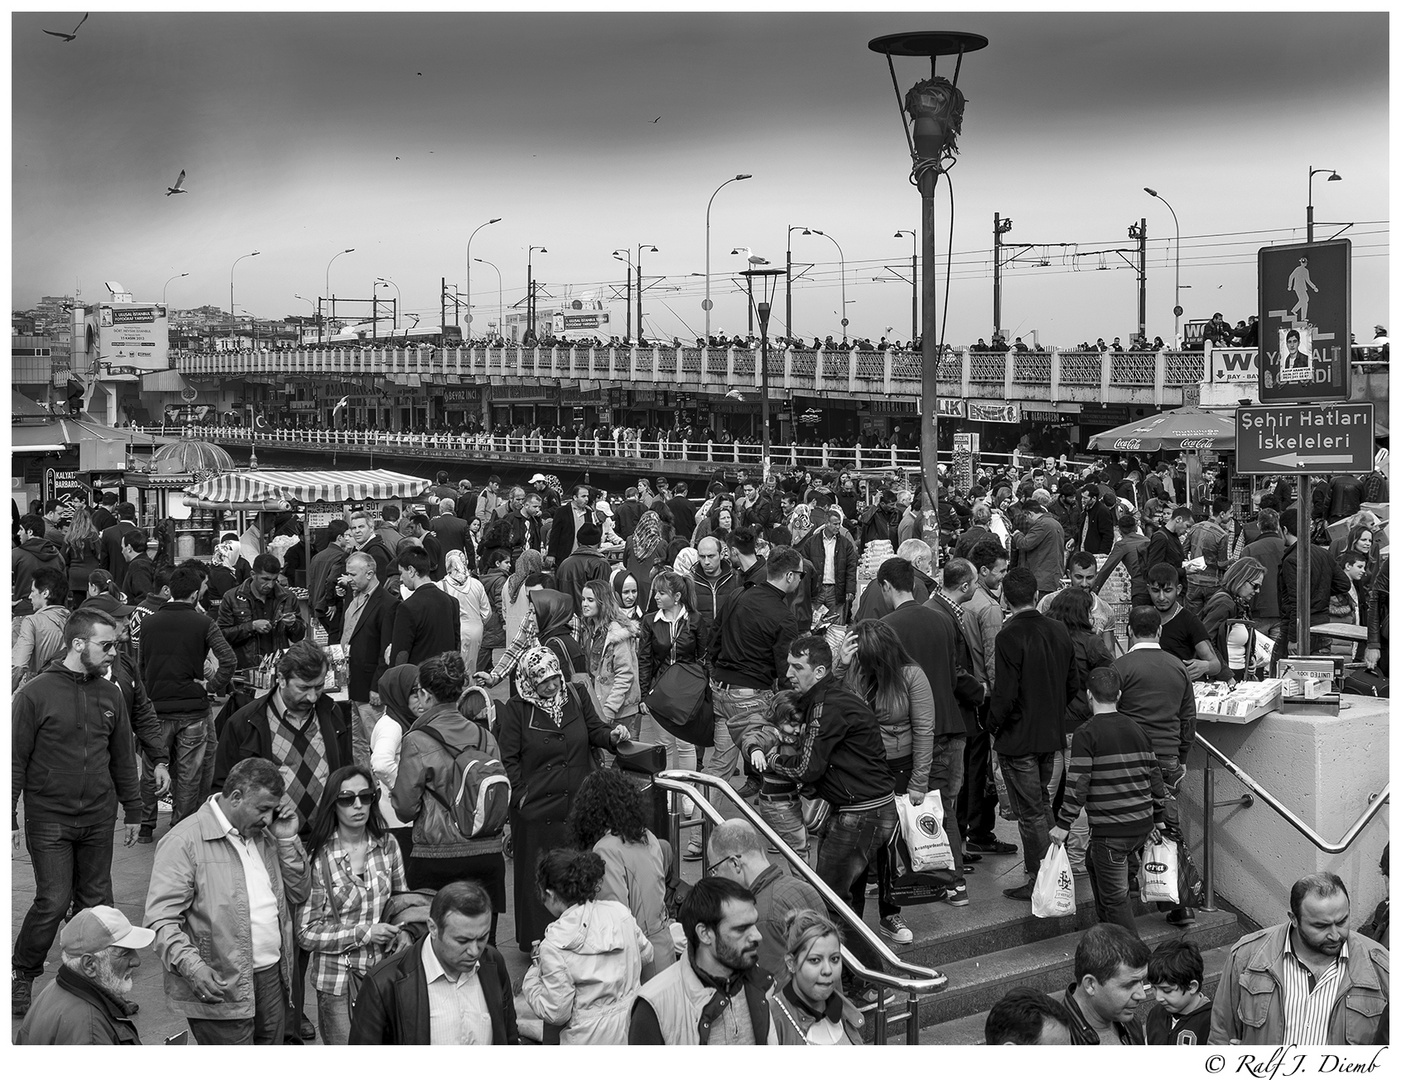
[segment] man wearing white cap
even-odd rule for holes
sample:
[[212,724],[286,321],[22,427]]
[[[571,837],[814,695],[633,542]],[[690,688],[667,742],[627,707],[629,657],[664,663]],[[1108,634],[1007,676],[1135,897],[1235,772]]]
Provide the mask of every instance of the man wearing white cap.
[[132,973],[140,964],[138,951],[152,945],[155,931],[133,926],[122,912],[111,906],[100,905],[83,910],[69,920],[60,933],[62,956],[57,978],[37,996],[16,1036],[17,1045],[136,1045],[142,1042],[129,1015],[125,999],[132,989]]

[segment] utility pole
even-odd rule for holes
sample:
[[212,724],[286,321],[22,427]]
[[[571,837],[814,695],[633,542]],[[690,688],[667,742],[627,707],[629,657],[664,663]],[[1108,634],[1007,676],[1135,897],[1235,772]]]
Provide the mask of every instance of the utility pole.
[[445,303],[446,281],[444,276],[440,280],[440,333],[444,332],[445,318]]
[[1142,218],[1137,226],[1131,224],[1128,229],[1129,238],[1138,240],[1137,262],[1138,290],[1138,333],[1140,340],[1146,341],[1146,265],[1147,243],[1146,218]]
[[1010,230],[1013,224],[1010,218],[1003,219],[995,210],[993,228],[993,324],[992,331],[994,338],[1001,330],[1001,269],[1002,265],[1001,250],[1001,236]]

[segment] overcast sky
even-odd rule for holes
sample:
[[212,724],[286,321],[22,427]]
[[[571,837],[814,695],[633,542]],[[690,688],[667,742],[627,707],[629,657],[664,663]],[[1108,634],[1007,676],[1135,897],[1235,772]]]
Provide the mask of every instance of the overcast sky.
[[[908,273],[912,245],[894,231],[919,227],[920,207],[886,61],[866,48],[875,35],[926,28],[981,32],[991,45],[965,60],[959,84],[969,101],[955,170],[949,341],[991,335],[993,212],[1014,219],[1006,243],[1076,245],[1030,250],[1005,270],[1003,326],[1062,346],[1137,330],[1135,273],[1120,256],[1083,254],[1132,245],[1127,226],[1148,218],[1148,335],[1172,336],[1173,217],[1143,186],[1169,199],[1180,221],[1182,302],[1190,319],[1221,311],[1233,322],[1255,311],[1255,252],[1262,244],[1303,242],[1309,165],[1338,170],[1341,183],[1313,182],[1317,220],[1353,224],[1353,325],[1361,341],[1387,316],[1389,236],[1388,16],[1384,14],[484,14],[93,14],[70,44],[40,30],[71,30],[83,12],[12,15],[13,307],[81,287],[85,300],[107,299],[104,280],[119,280],[141,300],[159,300],[167,278],[171,306],[228,305],[230,266],[239,255],[235,303],[264,317],[310,312],[333,254],[332,293],[368,298],[376,276],[395,281],[405,309],[437,323],[439,278],[465,288],[465,244],[474,227],[495,216],[504,220],[477,233],[471,254],[499,266],[507,307],[525,294],[527,245],[537,245],[535,275],[554,296],[592,297],[627,274],[610,252],[644,243],[649,334],[701,334],[706,200],[728,176],[754,174],[716,196],[711,216],[712,326],[743,332],[746,302],[733,283],[740,244],[782,267],[787,225],[820,228],[842,245],[851,334],[909,336],[911,288],[885,267]],[[793,287],[795,332],[840,336],[841,273],[835,244],[793,232],[794,263],[816,263]],[[496,313],[497,274],[477,263],[471,283],[479,328]],[[896,60],[902,90],[927,73],[927,62]],[[940,183],[939,251],[948,245],[949,188]],[[164,195],[183,168],[187,195]],[[784,331],[781,293],[771,331]]]

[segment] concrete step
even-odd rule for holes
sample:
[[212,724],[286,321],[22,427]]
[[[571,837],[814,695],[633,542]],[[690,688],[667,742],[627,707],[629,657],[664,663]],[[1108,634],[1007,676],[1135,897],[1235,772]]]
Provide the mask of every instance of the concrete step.
[[[988,1009],[977,1013],[942,1022],[922,1029],[920,1033],[920,1043],[935,1045],[983,1045]],[[1231,944],[1224,944],[1203,952],[1205,982],[1204,991],[1209,997],[1214,995],[1231,948]],[[1138,1015],[1140,1021],[1145,1020],[1153,1004],[1151,997],[1140,1009]],[[1059,998],[1059,990],[1052,995]]]

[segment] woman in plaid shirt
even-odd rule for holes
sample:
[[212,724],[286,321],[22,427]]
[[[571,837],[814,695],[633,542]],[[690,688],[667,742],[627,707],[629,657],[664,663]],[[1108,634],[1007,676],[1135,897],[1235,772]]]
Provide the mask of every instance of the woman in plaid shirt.
[[378,788],[369,770],[359,764],[341,768],[332,774],[311,821],[307,852],[312,886],[307,901],[297,915],[297,932],[300,945],[311,953],[311,973],[317,992],[319,1026],[326,1045],[348,1045],[351,1014],[360,980],[370,968],[408,942],[396,927],[380,920],[392,893],[407,890],[403,858],[378,809]]

